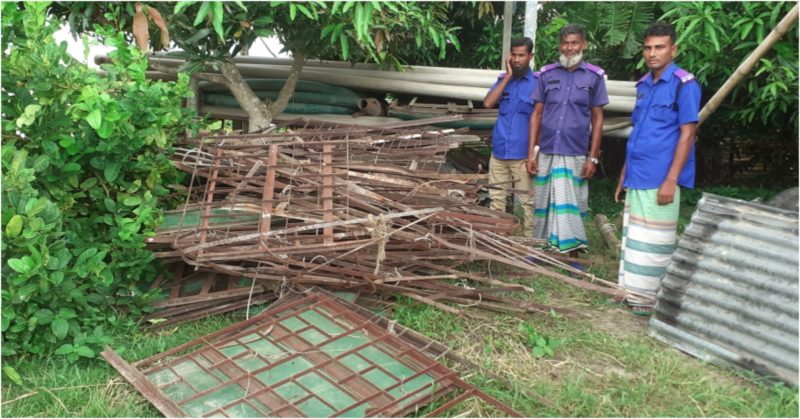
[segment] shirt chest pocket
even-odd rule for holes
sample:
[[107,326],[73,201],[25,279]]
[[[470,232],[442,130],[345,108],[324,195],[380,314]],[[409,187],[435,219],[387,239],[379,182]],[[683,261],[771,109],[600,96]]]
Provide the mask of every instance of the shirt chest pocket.
[[671,102],[658,101],[653,103],[649,112],[652,119],[656,121],[664,122],[669,123],[677,123],[678,113]]
[[498,104],[499,108],[499,114],[504,115],[509,113],[513,107],[513,102],[508,94],[504,92],[501,97]]
[[572,101],[576,104],[582,106],[589,106],[591,100],[592,94],[592,87],[588,83],[582,82],[578,82],[574,87],[574,91],[572,97]]
[[520,113],[525,115],[530,116],[532,112],[534,107],[534,103],[532,99],[527,97],[520,97],[516,110],[517,113]]
[[550,104],[554,104],[562,102],[564,99],[564,90],[559,82],[548,82],[545,88],[545,103]]

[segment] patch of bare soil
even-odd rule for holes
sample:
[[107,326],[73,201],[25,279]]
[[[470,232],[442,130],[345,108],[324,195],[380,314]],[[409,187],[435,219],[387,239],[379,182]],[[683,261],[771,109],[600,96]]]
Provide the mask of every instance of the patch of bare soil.
[[623,338],[646,335],[650,317],[646,316],[638,316],[633,314],[622,306],[614,306],[597,312],[592,321],[598,330],[619,338]]

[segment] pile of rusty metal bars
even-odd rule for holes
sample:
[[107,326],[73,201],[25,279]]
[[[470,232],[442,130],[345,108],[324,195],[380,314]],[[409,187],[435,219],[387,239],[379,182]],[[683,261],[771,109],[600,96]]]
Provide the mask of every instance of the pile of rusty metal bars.
[[263,283],[322,286],[331,289],[362,290],[403,295],[458,314],[460,310],[442,302],[476,305],[495,310],[549,312],[551,308],[508,297],[514,292],[530,292],[531,288],[495,280],[483,273],[464,273],[454,268],[471,261],[494,261],[534,274],[549,276],[585,288],[613,295],[622,293],[618,286],[570,267],[556,256],[536,250],[529,240],[514,240],[507,236],[519,226],[516,217],[476,205],[482,175],[439,174],[435,169],[445,161],[445,152],[473,138],[459,131],[413,126],[414,122],[381,127],[344,126],[320,121],[295,121],[268,133],[202,137],[175,153],[175,164],[193,175],[185,205],[168,217],[151,244],[172,247],[157,254],[165,258],[180,258],[190,264],[228,274],[255,278]]

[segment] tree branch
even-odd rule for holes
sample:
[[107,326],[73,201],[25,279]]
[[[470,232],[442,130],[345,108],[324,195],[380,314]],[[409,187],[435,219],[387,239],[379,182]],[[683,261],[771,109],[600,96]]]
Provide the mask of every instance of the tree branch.
[[[192,75],[198,79],[224,85],[230,89],[230,83],[221,74],[211,73],[205,73],[199,72]],[[160,63],[149,61],[148,64],[149,68],[163,73],[172,74],[177,74],[177,67],[165,65]]]
[[292,51],[293,58],[292,67],[286,81],[274,103],[270,107],[272,114],[275,115],[282,113],[294,92],[302,70],[305,60],[305,53],[297,51]]

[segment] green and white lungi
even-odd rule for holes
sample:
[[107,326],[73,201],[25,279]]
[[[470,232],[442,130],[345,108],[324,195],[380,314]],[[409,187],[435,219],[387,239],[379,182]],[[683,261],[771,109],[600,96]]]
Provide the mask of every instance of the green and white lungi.
[[[628,189],[626,194],[623,221],[622,249],[620,257],[619,276],[619,284],[627,290],[648,294],[655,298],[668,264],[675,249],[677,223],[679,212],[680,188],[677,188],[673,202],[667,205],[657,205],[657,189],[640,190]],[[644,300],[629,295],[627,302],[632,305],[652,307],[653,303],[644,303]]]
[[586,247],[588,242],[582,218],[588,217],[588,180],[580,177],[581,172],[586,160],[586,156],[571,156],[539,154],[538,159],[538,171],[535,181],[534,237],[547,240],[551,247],[560,252],[567,252]]

